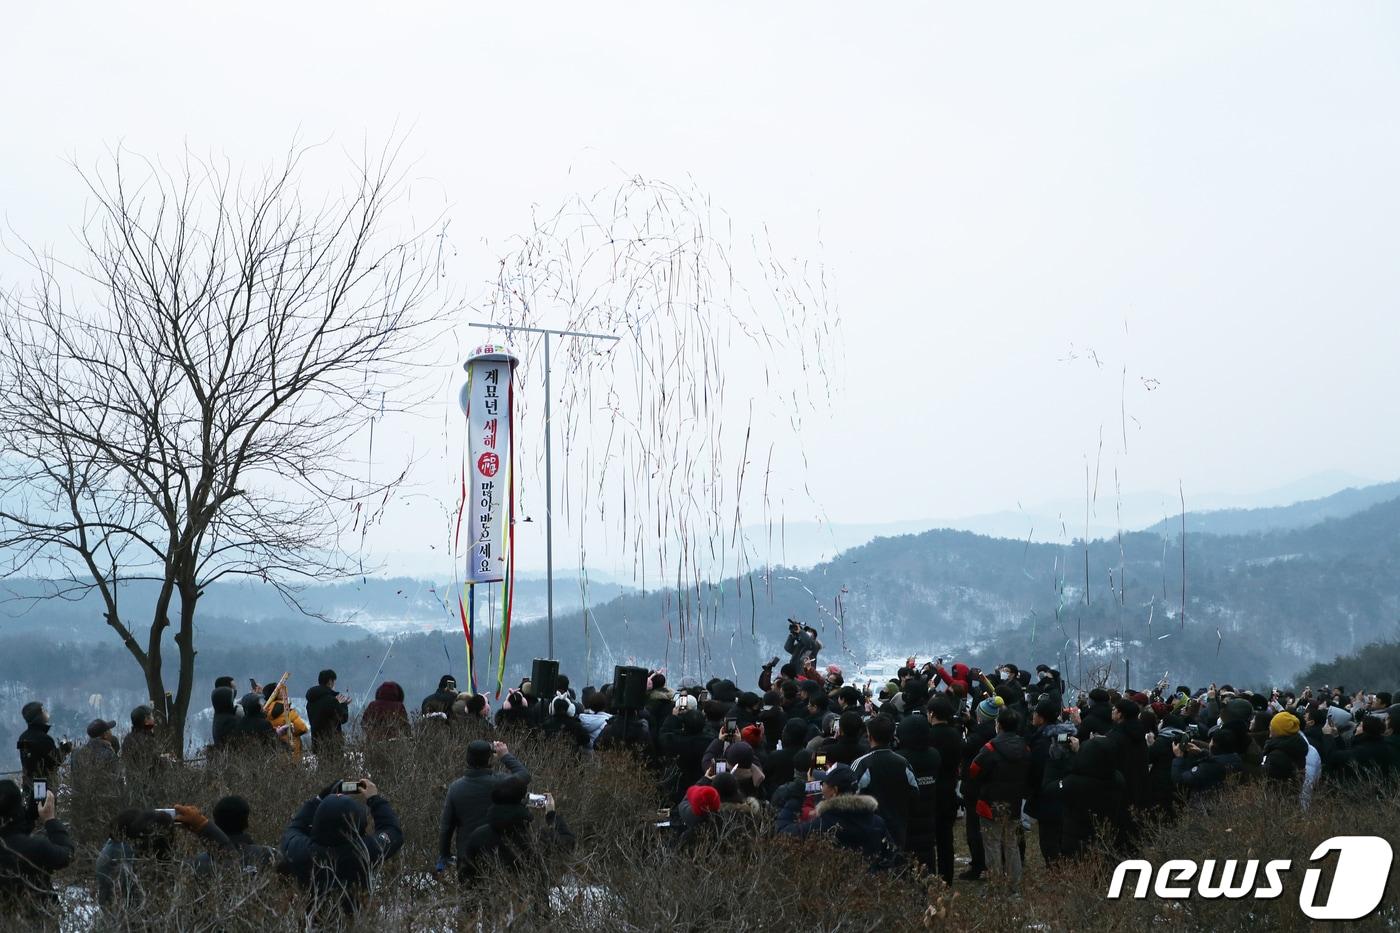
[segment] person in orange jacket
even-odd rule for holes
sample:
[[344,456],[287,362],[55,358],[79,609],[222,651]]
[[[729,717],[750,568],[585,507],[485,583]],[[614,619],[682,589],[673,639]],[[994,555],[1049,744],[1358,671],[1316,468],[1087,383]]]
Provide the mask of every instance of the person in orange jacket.
[[279,738],[290,746],[296,760],[301,760],[303,752],[302,736],[309,732],[309,727],[289,702],[286,686],[270,683],[263,687],[264,699],[271,704],[266,707],[268,721],[277,731]]

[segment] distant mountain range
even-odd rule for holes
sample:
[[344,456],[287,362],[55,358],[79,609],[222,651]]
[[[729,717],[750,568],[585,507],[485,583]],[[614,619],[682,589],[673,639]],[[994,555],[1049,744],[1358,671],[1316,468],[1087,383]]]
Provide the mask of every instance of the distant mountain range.
[[[1056,664],[1074,684],[1110,677],[1142,686],[1167,674],[1173,682],[1265,686],[1371,644],[1400,640],[1400,483],[1344,491],[1283,507],[1188,513],[1184,543],[1178,516],[1123,536],[1055,543],[945,529],[881,536],[806,569],[775,566],[711,584],[640,592],[617,584],[556,579],[555,655],[577,683],[609,680],[615,664],[634,663],[663,668],[673,675],[726,675],[751,685],[763,660],[780,653],[789,616],[817,626],[825,645],[821,662],[839,664],[855,679],[886,677],[903,657],[943,655],[976,663]],[[332,624],[299,614],[262,583],[211,585],[197,616],[197,684],[221,674],[268,679],[290,670],[300,695],[321,667],[334,666],[361,703],[379,679],[398,679],[412,698],[428,694],[444,671],[465,678],[463,641],[452,584],[368,577],[306,589],[300,599]],[[0,610],[0,742],[9,742],[21,703],[36,697],[51,703],[64,730],[75,736],[94,714],[121,720],[145,696],[138,669],[103,621],[96,600],[44,600],[42,581],[9,580]],[[520,577],[505,680],[511,683],[528,673],[531,658],[547,656],[543,579]],[[481,689],[494,689],[500,635],[495,587],[481,593],[476,670]],[[121,597],[131,619],[150,609],[151,587],[133,584]]]
[[[1089,542],[1043,543],[943,529],[879,538],[805,570],[782,569],[695,589],[626,596],[589,612],[587,641],[581,615],[562,621],[566,658],[582,654],[613,664],[634,658],[693,671],[731,670],[750,678],[763,658],[778,652],[788,615],[819,625],[831,660],[861,669],[873,659],[944,653],[986,663],[1047,661],[1071,668],[1073,678],[1109,666],[1120,683],[1131,664],[1137,682],[1167,673],[1195,682],[1221,678],[1262,685],[1374,641],[1400,638],[1400,484],[1385,484],[1280,508],[1189,514],[1184,545],[1178,519],[1153,528]],[[533,632],[511,644],[531,648]]]
[[[1024,541],[1059,543],[1086,537],[1084,499],[1051,501],[1017,509],[944,519],[914,519],[882,523],[841,523],[789,522],[768,527],[748,526],[744,531],[753,552],[791,567],[811,567],[875,539],[945,529]],[[1246,494],[1188,494],[1188,533],[1232,534],[1300,527],[1323,519],[1344,517],[1377,503],[1400,496],[1400,482],[1368,484],[1349,474],[1334,471],[1317,474],[1269,491]],[[1114,537],[1121,530],[1176,531],[1181,527],[1178,491],[1127,494],[1118,500],[1101,492],[1091,503],[1087,535],[1091,539]]]

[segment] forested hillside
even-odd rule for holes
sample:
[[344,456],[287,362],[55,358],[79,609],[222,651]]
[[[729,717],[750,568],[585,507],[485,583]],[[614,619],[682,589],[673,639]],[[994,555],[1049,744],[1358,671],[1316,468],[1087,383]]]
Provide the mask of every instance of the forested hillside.
[[[1298,671],[1400,637],[1400,514],[1400,498],[1308,527],[1231,536],[1187,533],[1185,544],[1185,620],[1181,618],[1183,547],[1180,535],[1139,532],[1088,544],[1037,544],[946,530],[879,539],[808,570],[762,569],[718,584],[624,593],[616,586],[590,588],[590,608],[557,615],[554,652],[574,679],[599,683],[618,664],[635,662],[680,674],[721,675],[752,683],[763,660],[780,653],[788,616],[816,625],[824,640],[823,662],[838,663],[858,677],[888,673],[890,659],[941,654],[975,662],[1056,663],[1073,682],[1106,675],[1140,685],[1169,673],[1173,682],[1229,681],[1247,687],[1292,680]],[[365,699],[381,660],[384,678],[398,679],[412,698],[428,694],[444,671],[465,679],[465,654],[458,620],[442,607],[436,586],[419,581],[370,579],[315,590],[314,606],[338,619],[398,618],[423,624],[390,642],[352,625],[333,625],[296,616],[268,587],[213,592],[198,628],[197,681],[203,685],[222,673],[268,680],[289,670],[298,696],[327,665],[341,672],[341,684]],[[83,723],[97,714],[120,719],[144,697],[137,668],[92,610],[80,603],[38,602],[0,627],[0,736],[9,752],[21,703],[36,696],[52,703],[57,729],[79,736]],[[506,680],[517,680],[546,649],[545,624],[520,622],[512,630]],[[493,689],[500,634],[484,593],[478,621],[477,674],[483,689]],[[558,606],[579,605],[579,588],[573,581],[556,587]],[[1344,676],[1324,666],[1308,674],[1312,682]],[[196,738],[208,729],[196,719]]]

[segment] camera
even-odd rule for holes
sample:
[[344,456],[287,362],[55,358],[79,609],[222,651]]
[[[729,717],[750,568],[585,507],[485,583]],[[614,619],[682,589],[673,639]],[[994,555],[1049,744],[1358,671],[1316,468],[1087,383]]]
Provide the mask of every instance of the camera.
[[827,756],[824,752],[815,756],[815,764],[817,768],[825,769],[827,765]]
[[157,808],[155,812],[164,814],[172,818],[172,819],[176,817],[177,813],[174,808]]
[[739,730],[737,718],[732,717],[725,719],[725,732],[733,734],[737,734]]
[[727,762],[721,761],[715,761],[714,764],[715,774],[721,774],[727,772],[728,768]]
[[340,783],[339,793],[344,794],[354,794],[360,792],[360,782],[353,780],[343,780]]
[[529,793],[527,797],[527,807],[534,809],[545,809],[547,802],[547,795],[541,794]]
[[33,798],[36,804],[42,804],[48,795],[47,782],[42,780],[35,780],[32,788]]
[[1064,732],[1056,734],[1055,741],[1060,744],[1068,745],[1069,741],[1073,737],[1073,733]]

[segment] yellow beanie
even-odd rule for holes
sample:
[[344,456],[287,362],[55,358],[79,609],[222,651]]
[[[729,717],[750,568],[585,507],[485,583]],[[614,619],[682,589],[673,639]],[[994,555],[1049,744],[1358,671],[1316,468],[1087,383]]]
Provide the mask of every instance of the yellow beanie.
[[1270,721],[1270,734],[1274,737],[1282,737],[1297,734],[1300,730],[1300,722],[1296,716],[1289,712],[1284,711],[1276,714]]

